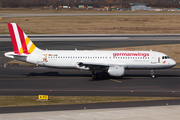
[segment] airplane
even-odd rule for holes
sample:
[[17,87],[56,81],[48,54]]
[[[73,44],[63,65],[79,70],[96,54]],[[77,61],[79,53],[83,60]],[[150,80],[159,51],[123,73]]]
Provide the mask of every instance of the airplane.
[[144,69],[150,70],[151,76],[153,78],[155,78],[154,70],[157,69],[161,69],[170,68],[176,65],[176,62],[165,54],[163,53],[150,50],[151,51],[118,51],[86,50],[76,50],[78,49],[72,50],[44,50],[40,49],[37,47],[35,45],[22,30],[16,23],[7,23],[8,25],[10,35],[14,51],[12,52],[8,52],[4,54],[5,56],[6,57],[30,63],[35,64],[39,66],[50,67],[54,68],[71,69],[86,70],[91,71],[93,80],[94,79],[98,79],[100,75],[98,74],[103,73],[107,73],[111,76],[120,77],[124,76],[125,70],[129,70]]

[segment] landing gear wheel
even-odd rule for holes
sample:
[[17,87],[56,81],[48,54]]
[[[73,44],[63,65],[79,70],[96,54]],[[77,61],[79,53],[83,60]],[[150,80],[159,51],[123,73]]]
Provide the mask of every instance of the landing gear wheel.
[[151,75],[151,78],[155,78],[155,75]]
[[98,79],[98,73],[96,73],[92,72],[92,77],[94,80]]
[[154,71],[155,70],[152,70],[150,71],[151,77],[152,78],[154,79],[155,78]]

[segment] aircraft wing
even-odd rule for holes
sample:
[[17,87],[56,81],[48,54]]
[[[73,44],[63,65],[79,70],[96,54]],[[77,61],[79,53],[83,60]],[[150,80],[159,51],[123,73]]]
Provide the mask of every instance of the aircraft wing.
[[78,65],[81,66],[102,66],[106,67],[110,65],[106,63],[102,63],[88,62],[78,62]]
[[125,68],[127,67],[127,64],[121,63],[103,63],[89,62],[77,62],[77,67],[78,69],[91,70],[97,69],[100,70],[104,70],[108,68],[108,67],[121,66]]

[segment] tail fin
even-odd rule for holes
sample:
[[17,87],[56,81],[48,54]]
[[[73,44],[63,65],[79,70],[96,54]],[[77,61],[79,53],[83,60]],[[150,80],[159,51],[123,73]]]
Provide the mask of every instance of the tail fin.
[[38,49],[28,37],[21,29],[16,23],[7,23],[8,25],[9,31],[11,38],[12,43],[15,55],[16,54],[22,54],[22,53],[26,54],[30,54],[34,51],[36,50],[34,49]]

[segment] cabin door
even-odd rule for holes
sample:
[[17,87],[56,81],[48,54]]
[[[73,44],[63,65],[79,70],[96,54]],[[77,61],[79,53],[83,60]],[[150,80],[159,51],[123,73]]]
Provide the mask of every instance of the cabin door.
[[151,63],[154,64],[156,64],[156,54],[154,53],[152,53]]
[[38,53],[37,61],[37,65],[43,65],[43,54],[42,53]]

